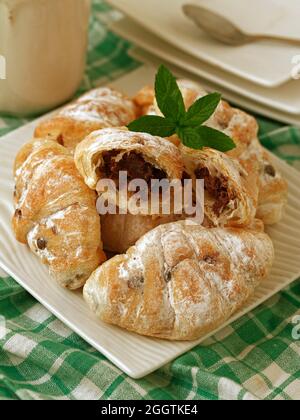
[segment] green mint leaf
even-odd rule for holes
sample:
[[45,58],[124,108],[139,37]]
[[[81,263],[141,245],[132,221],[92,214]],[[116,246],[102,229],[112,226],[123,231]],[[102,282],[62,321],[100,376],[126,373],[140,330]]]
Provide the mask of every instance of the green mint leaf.
[[128,125],[128,129],[135,132],[143,132],[162,137],[169,137],[176,133],[180,138],[185,146],[195,149],[201,149],[204,147],[209,147],[224,152],[234,149],[236,146],[232,139],[222,132],[216,130],[203,125],[213,114],[221,100],[221,95],[217,93],[211,94],[197,100],[186,113],[183,97],[175,78],[172,74],[166,67],[162,65],[157,72],[155,86],[156,100],[159,108],[166,118],[158,116],[144,116],[140,118]]
[[128,125],[128,130],[135,132],[141,132],[148,133],[155,136],[165,137],[169,137],[176,133],[176,124],[174,121],[158,116],[146,115],[134,121]]
[[198,150],[204,147],[209,147],[217,150],[223,152],[227,152],[235,148],[236,146],[234,142],[230,137],[219,131],[205,126],[195,128],[191,127],[184,127],[177,129],[177,133],[180,138],[185,146]]
[[175,122],[179,122],[184,116],[186,112],[183,97],[181,92],[177,84],[176,79],[170,71],[166,67],[162,65],[159,70],[156,76],[155,87],[156,100],[159,108],[163,115],[168,118]]
[[208,120],[212,116],[221,100],[221,95],[218,93],[212,93],[201,98],[196,101],[189,109],[182,121],[182,125],[191,127],[195,127],[199,126]]

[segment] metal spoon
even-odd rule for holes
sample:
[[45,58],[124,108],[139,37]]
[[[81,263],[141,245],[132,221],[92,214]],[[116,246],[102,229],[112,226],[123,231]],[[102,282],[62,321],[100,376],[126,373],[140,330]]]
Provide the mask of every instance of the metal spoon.
[[292,38],[283,38],[279,36],[263,35],[252,35],[246,33],[225,17],[213,11],[209,10],[202,6],[198,5],[187,4],[183,6],[184,13],[198,25],[203,30],[212,37],[217,40],[229,45],[238,46],[245,45],[245,44],[261,40],[267,40],[287,42],[300,45],[300,41]]

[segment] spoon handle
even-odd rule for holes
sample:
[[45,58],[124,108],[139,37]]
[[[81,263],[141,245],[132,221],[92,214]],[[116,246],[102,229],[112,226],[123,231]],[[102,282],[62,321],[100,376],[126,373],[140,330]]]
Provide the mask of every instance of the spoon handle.
[[288,43],[293,45],[300,46],[300,39],[296,40],[298,39],[284,37],[273,35],[256,35],[252,37],[255,39],[253,40],[260,40],[267,41],[267,40],[279,42]]

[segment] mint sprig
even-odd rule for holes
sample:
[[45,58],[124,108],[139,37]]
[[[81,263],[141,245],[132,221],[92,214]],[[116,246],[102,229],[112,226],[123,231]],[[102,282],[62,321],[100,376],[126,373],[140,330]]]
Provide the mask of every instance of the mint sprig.
[[156,136],[167,137],[177,134],[185,146],[195,149],[201,149],[204,147],[209,147],[224,152],[234,149],[236,146],[233,140],[222,132],[203,125],[214,113],[221,100],[221,95],[218,93],[213,93],[199,99],[187,110],[185,109],[184,100],[175,78],[171,72],[166,67],[162,65],[159,69],[156,76],[155,87],[156,100],[159,108],[164,117],[150,115],[141,117],[128,125],[128,129],[135,132],[145,132]]
[[156,76],[155,87],[155,93],[158,106],[160,110],[165,117],[170,119],[177,123],[183,118],[184,118],[186,113],[185,108],[183,97],[181,92],[178,86],[176,79],[173,75],[165,66],[161,66],[158,71]]

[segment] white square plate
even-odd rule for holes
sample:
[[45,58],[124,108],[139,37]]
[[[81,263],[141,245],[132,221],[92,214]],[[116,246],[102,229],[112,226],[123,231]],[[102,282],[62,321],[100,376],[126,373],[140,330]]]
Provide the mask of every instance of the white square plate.
[[[127,374],[134,378],[140,378],[152,372],[203,341],[189,342],[172,342],[142,337],[100,322],[92,315],[84,302],[80,293],[74,293],[60,288],[49,276],[47,270],[29,250],[15,240],[10,224],[13,208],[12,198],[14,186],[12,171],[13,162],[16,155],[21,146],[30,139],[37,121],[35,121],[5,136],[0,139],[0,267],[13,277],[30,293],[62,321],[103,354]],[[234,316],[226,325],[237,319],[288,285],[300,276],[300,262],[299,258],[300,240],[300,225],[299,174],[283,162],[275,158],[278,165],[289,183],[290,191],[289,202],[284,220],[279,225],[272,227],[269,231],[274,242],[276,250],[276,261],[270,277],[257,291],[255,296],[242,311]],[[154,82],[154,69],[143,67],[112,84],[117,88],[132,94],[144,85]]]
[[[252,82],[267,87],[274,87],[283,84],[291,79],[292,57],[299,55],[299,46],[267,41],[260,41],[239,47],[228,46],[214,40],[201,31],[195,24],[184,15],[182,7],[189,0],[151,0],[147,1],[135,0],[108,0],[109,3],[121,11],[149,31],[183,51],[216,67]],[[283,6],[287,0],[279,0]],[[255,17],[255,9],[253,5],[253,12]],[[141,31],[140,38],[144,36]]]
[[266,88],[237,77],[218,68],[212,66],[174,47],[145,29],[140,25],[127,17],[112,24],[111,28],[114,32],[162,60],[165,60],[181,68],[205,79],[217,85],[220,89],[225,88],[245,98],[265,106],[273,108],[277,111],[291,114],[292,118],[298,117],[300,122],[300,97],[299,93],[300,85],[300,80],[292,80],[279,87],[272,89]]
[[298,0],[255,0],[240,2],[237,7],[237,0],[186,0],[184,3],[203,6],[210,10],[220,14],[229,19],[247,33],[255,35],[259,35],[263,34],[275,36],[279,36],[285,38],[292,38],[300,41],[299,22],[300,5]]
[[175,74],[179,77],[188,78],[194,80],[202,85],[202,87],[211,92],[216,91],[222,92],[224,99],[242,108],[271,119],[291,125],[300,126],[300,115],[294,115],[262,105],[258,102],[242,96],[217,84],[195,75],[195,73],[187,71],[188,66],[184,69],[181,67],[174,65],[165,58],[160,58],[140,48],[134,47],[130,49],[130,55],[137,60],[141,62],[149,65],[156,69],[160,64],[164,64],[170,68],[174,74]]

